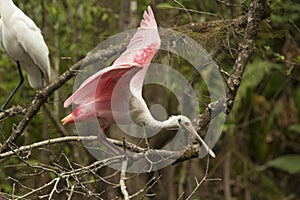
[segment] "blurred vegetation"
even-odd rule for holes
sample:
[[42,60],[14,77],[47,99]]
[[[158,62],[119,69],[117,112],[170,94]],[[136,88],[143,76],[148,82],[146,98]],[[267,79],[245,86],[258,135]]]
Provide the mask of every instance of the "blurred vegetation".
[[[205,182],[195,194],[195,199],[263,199],[300,199],[300,121],[300,4],[292,0],[271,0],[272,16],[263,22],[257,43],[257,51],[248,65],[233,109],[227,119],[222,136],[214,148],[218,158],[210,161],[209,178],[219,178],[223,180]],[[15,2],[23,11],[35,21],[42,31],[50,51],[51,64],[58,74],[62,73],[78,60],[84,57],[99,43],[119,32],[120,0],[109,1],[103,0],[62,0],[29,0]],[[194,22],[208,22],[212,20],[231,20],[246,13],[249,1],[234,0],[230,1],[208,0],[197,1],[177,0],[181,5],[171,0],[154,0],[150,1],[138,1],[138,22],[146,6],[150,4],[154,10],[159,26],[181,30],[202,44],[224,70],[230,73],[237,53],[238,43],[243,35],[243,29],[223,30],[220,26],[217,32],[213,29],[206,32],[185,30],[181,26]],[[199,160],[196,159],[172,166],[154,173],[135,178],[136,183],[145,183],[154,174],[163,176],[150,191],[157,194],[154,199],[177,199],[181,192],[191,193],[196,184],[194,177],[201,178],[205,170],[205,159]],[[38,186],[53,178],[51,174],[43,175],[43,181],[17,159],[0,159],[0,191],[10,194],[14,191],[21,193],[25,189],[13,184],[15,177],[25,185]],[[58,156],[62,153],[72,162],[88,165],[93,159],[80,145],[64,144],[48,147],[51,151],[33,150],[27,162],[47,164],[59,162],[69,166],[63,158]],[[56,129],[44,110],[41,110],[18,141],[17,145],[28,144],[50,138],[62,136]],[[2,103],[18,82],[16,66],[5,53],[0,53],[0,101]],[[62,103],[72,93],[74,83],[70,81],[59,90],[58,97],[48,104],[55,109],[54,116],[59,120],[71,110],[62,108]],[[197,82],[194,86],[199,92],[199,98],[203,104],[209,103],[205,90],[205,85],[200,82],[201,78],[192,76],[188,63],[174,59],[170,61],[179,65],[175,66],[192,82]],[[25,106],[32,102],[35,92],[29,86],[26,79],[25,83],[10,103]],[[17,116],[0,122],[0,143],[9,135],[22,116]],[[147,93],[146,97],[151,105],[151,95],[164,95],[164,88],[155,88]],[[171,101],[162,103],[172,113],[176,112],[176,102]],[[105,184],[95,183],[94,186],[96,191],[107,190]],[[133,183],[129,186],[133,192],[139,190],[141,185]],[[71,124],[67,127],[70,135],[77,134]],[[190,11],[183,10],[181,4]]]

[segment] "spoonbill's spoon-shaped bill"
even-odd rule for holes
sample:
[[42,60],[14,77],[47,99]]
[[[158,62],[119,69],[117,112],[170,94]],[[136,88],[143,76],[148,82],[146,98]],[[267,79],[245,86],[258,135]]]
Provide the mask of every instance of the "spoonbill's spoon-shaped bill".
[[[139,28],[130,41],[125,51],[115,61],[112,66],[102,69],[84,81],[78,89],[64,102],[64,106],[66,107],[74,103],[79,105],[72,112],[62,120],[63,124],[90,120],[97,116],[101,127],[104,130],[110,126],[110,124],[120,121],[126,123],[126,115],[121,112],[114,114],[112,106],[112,101],[117,104],[119,111],[129,109],[130,116],[135,123],[141,126],[157,128],[172,129],[176,129],[183,128],[196,136],[211,156],[215,157],[214,153],[200,137],[195,130],[187,117],[180,115],[171,117],[164,121],[157,121],[151,114],[142,96],[142,89],[144,78],[154,56],[159,49],[161,41],[158,32],[157,26],[153,12],[149,5],[147,11],[145,11]],[[112,146],[106,144],[106,146],[115,152]],[[127,98],[130,102],[125,102]],[[116,95],[114,91],[118,91]],[[122,87],[121,90],[117,87]]]
[[28,80],[30,85],[34,89],[40,89],[45,86],[45,82],[48,83],[52,80],[53,75],[51,73],[49,58],[48,56],[49,54],[48,48],[45,42],[40,30],[32,20],[27,16],[14,4],[12,0],[0,0],[0,10],[1,14],[0,25],[0,43],[3,50],[7,53],[9,57],[17,63],[20,78],[20,82],[2,106],[1,109],[3,110],[23,82],[23,76],[21,70],[22,67],[27,73]]

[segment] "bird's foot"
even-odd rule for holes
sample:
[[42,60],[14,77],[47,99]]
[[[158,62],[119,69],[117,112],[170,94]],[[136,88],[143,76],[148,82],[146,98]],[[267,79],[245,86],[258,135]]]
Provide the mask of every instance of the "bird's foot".
[[37,90],[33,99],[32,104],[36,103],[35,102],[43,97],[43,94],[41,90]]
[[43,95],[42,90],[37,90],[35,95],[35,99],[40,99]]

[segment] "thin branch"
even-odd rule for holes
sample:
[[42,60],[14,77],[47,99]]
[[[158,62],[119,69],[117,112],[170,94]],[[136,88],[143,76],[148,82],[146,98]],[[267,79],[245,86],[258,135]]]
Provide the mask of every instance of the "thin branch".
[[[227,112],[230,112],[237,90],[239,87],[242,76],[248,61],[255,51],[255,42],[259,29],[260,22],[269,15],[269,8],[266,2],[262,0],[253,0],[250,5],[247,20],[247,25],[244,39],[240,47],[236,61],[233,67],[233,71],[227,82],[229,89],[227,94],[228,100],[220,100],[209,104],[199,118],[198,127],[200,131],[210,122],[212,110],[217,110],[221,113],[227,105]],[[113,46],[105,50],[101,50],[88,56],[89,59],[81,60],[75,64],[66,72],[56,80],[41,91],[33,102],[31,106],[28,107],[25,116],[10,136],[0,148],[0,158],[3,158],[12,155],[21,151],[29,150],[35,148],[51,143],[64,142],[73,140],[77,141],[83,139],[79,137],[73,138],[63,138],[45,141],[22,147],[15,150],[3,153],[5,151],[9,148],[9,145],[14,143],[24,130],[31,120],[36,114],[42,105],[46,102],[48,97],[63,84],[75,75],[76,75],[79,68],[84,65],[95,62],[98,60],[104,60],[125,46],[126,42],[123,45]],[[175,162],[178,162],[195,157],[198,151],[192,147]],[[136,152],[144,152],[146,150],[135,145],[130,146],[126,149],[132,149]],[[115,144],[122,146],[122,142],[118,141],[114,141]],[[175,152],[164,152],[160,151],[160,153],[170,154]]]
[[173,28],[176,30],[181,32],[185,32],[187,31],[191,32],[195,32],[203,34],[208,33],[210,34],[214,32],[215,33],[223,32],[226,33],[226,31],[232,29],[241,30],[245,28],[247,23],[247,15],[243,15],[238,17],[229,19],[221,20],[216,20],[204,22],[194,22],[180,26]]
[[4,110],[6,111],[0,112],[0,121],[6,120],[8,118],[21,114],[25,114],[26,110],[26,109],[18,105],[16,106],[12,106],[11,108]]
[[53,187],[53,188],[50,193],[49,196],[48,200],[51,200],[55,192],[58,193],[57,187],[59,182],[60,182],[60,178],[55,178],[54,181],[55,179],[55,183]]
[[122,194],[125,200],[129,200],[129,194],[127,190],[127,187],[125,183],[126,179],[126,174],[128,162],[128,156],[125,156],[122,162],[121,170],[120,175],[120,180],[119,182]]
[[249,11],[247,15],[247,24],[245,33],[244,38],[242,42],[239,47],[238,54],[235,64],[233,66],[233,71],[230,76],[227,82],[229,89],[226,94],[227,100],[221,100],[213,102],[206,107],[198,120],[198,132],[199,132],[208,125],[211,119],[211,114],[213,110],[218,112],[213,113],[219,113],[224,111],[224,108],[226,108],[226,113],[229,114],[232,108],[236,95],[237,91],[239,87],[247,64],[250,58],[255,52],[255,43],[259,30],[259,26],[261,21],[266,18],[270,15],[270,8],[265,0],[252,0],[249,7]]
[[[87,141],[92,141],[99,140],[98,136],[64,136],[66,137],[61,137],[57,138],[49,139],[31,144],[30,145],[22,146],[16,149],[6,152],[0,154],[0,159],[17,154],[21,153],[19,152],[28,151],[37,148],[42,147],[46,145],[49,145],[59,143],[69,142],[76,141],[74,142]],[[144,152],[146,149],[141,148],[138,146],[134,144],[127,142],[126,143],[126,149],[133,151],[137,153]],[[121,147],[123,146],[123,142],[116,140],[108,138],[107,138],[109,141],[116,145]]]
[[207,163],[205,173],[203,177],[199,183],[197,179],[195,176],[196,186],[192,192],[191,193],[186,199],[187,200],[191,199],[191,198],[202,184],[206,179],[208,175],[209,165],[209,156],[207,156]]
[[182,6],[182,8],[188,15],[190,19],[190,22],[193,22],[193,19],[191,15],[187,9],[188,8],[184,8],[186,7],[180,3],[180,2],[176,0],[172,0],[179,5],[181,8]]
[[146,184],[144,187],[144,188],[141,189],[137,192],[129,197],[131,199],[132,199],[142,193],[144,193],[142,197],[139,199],[143,199],[145,197],[149,190],[153,188],[154,186],[162,176],[163,175],[159,175],[157,178],[153,176]]
[[76,75],[78,70],[83,67],[100,60],[104,61],[119,52],[127,43],[126,39],[124,42],[117,45],[111,46],[104,50],[100,50],[95,53],[89,55],[84,59],[81,60],[74,64],[71,68],[42,90],[37,93],[35,99],[32,103],[27,109],[27,111],[21,122],[20,122],[16,128],[9,137],[0,148],[0,153],[4,152],[9,148],[9,144],[14,143],[23,132],[24,130],[30,122],[32,118],[36,115],[42,105],[47,102],[48,97],[51,95],[65,83],[74,76]]
[[40,191],[45,188],[46,188],[51,185],[57,180],[55,179],[52,180],[44,185],[38,188],[34,189],[31,189],[33,190],[19,197],[14,198],[17,200],[18,199],[23,199],[28,196],[35,193]]
[[59,133],[63,136],[69,135],[68,134],[68,133],[66,129],[59,120],[55,117],[53,113],[45,103],[44,105],[44,109],[46,113],[56,128]]
[[71,187],[70,193],[66,196],[68,196],[68,199],[66,200],[71,200],[73,195],[75,186],[73,184]]
[[164,8],[169,8],[173,9],[182,10],[189,12],[193,12],[195,13],[207,15],[212,16],[217,18],[219,16],[217,15],[209,12],[205,12],[192,9],[182,8],[170,6],[164,6]]
[[239,4],[235,4],[227,2],[220,0],[215,0],[218,2],[226,5],[227,6],[241,7],[245,7],[242,5],[244,3],[242,2]]

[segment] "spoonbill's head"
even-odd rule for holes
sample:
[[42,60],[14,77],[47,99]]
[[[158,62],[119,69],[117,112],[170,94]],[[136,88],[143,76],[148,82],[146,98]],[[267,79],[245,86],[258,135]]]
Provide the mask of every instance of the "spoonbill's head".
[[176,130],[180,128],[183,128],[192,134],[196,136],[196,137],[202,144],[208,153],[214,158],[215,158],[215,154],[214,153],[202,139],[198,134],[194,127],[193,127],[192,123],[188,117],[181,115],[177,115],[179,116],[172,116],[167,120],[165,121],[164,128],[168,130]]
[[[166,119],[164,128],[168,130],[178,130],[179,128],[183,128],[187,130],[192,133],[195,131],[189,118],[183,115],[178,115],[176,116],[171,116],[167,121]],[[192,132],[189,130],[193,129],[194,131]]]

